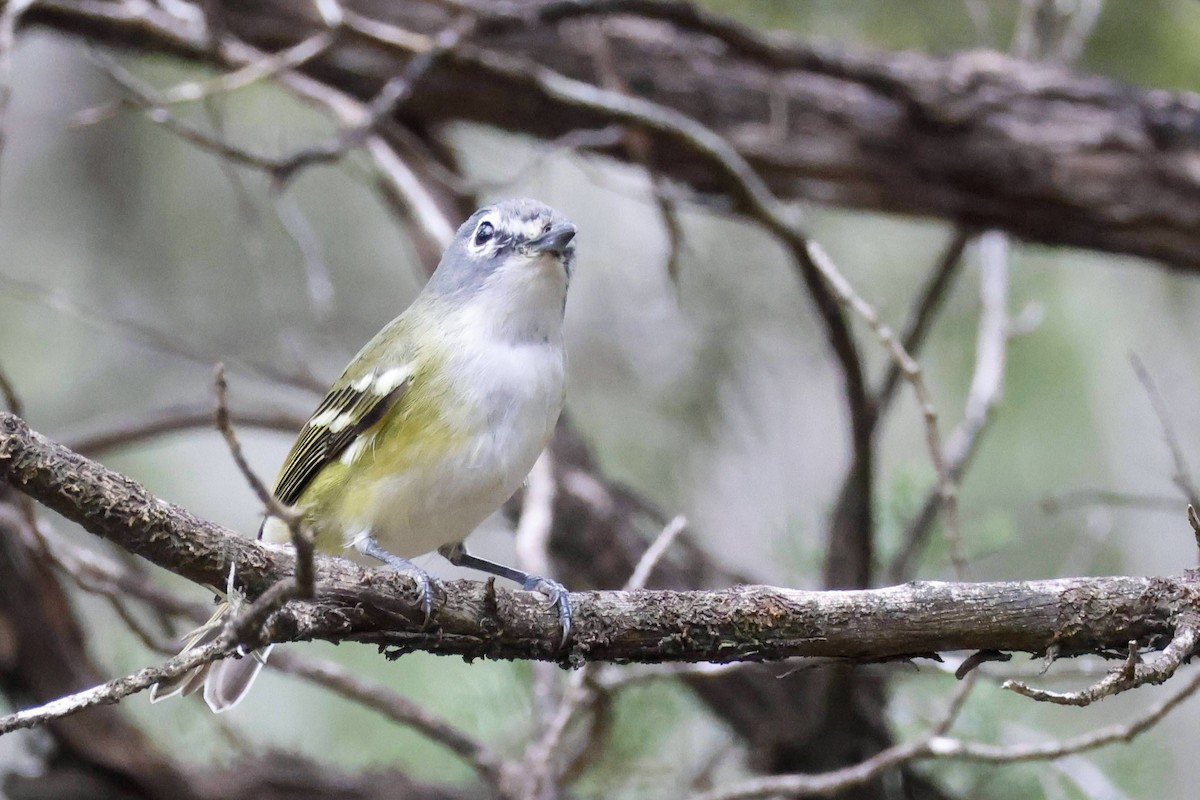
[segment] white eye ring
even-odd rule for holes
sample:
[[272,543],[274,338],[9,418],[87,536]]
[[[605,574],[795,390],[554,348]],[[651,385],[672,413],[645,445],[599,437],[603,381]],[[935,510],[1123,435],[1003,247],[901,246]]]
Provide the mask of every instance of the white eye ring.
[[491,221],[484,219],[478,226],[472,238],[472,245],[477,250],[481,249],[494,239],[495,235],[495,227]]

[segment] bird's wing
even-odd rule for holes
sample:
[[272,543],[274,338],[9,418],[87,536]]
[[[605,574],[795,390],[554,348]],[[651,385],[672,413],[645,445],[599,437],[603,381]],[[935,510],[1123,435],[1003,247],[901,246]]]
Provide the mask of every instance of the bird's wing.
[[404,395],[414,379],[413,365],[378,367],[355,375],[353,367],[334,385],[300,432],[282,468],[274,489],[275,497],[285,505],[294,504],[323,468],[338,457],[357,437],[381,419]]

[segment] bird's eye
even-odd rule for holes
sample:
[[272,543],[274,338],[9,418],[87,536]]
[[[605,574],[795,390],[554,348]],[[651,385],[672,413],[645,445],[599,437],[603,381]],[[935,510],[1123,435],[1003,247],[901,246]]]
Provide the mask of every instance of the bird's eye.
[[491,240],[495,234],[494,226],[490,222],[484,221],[478,227],[475,234],[474,241],[475,246],[481,247]]

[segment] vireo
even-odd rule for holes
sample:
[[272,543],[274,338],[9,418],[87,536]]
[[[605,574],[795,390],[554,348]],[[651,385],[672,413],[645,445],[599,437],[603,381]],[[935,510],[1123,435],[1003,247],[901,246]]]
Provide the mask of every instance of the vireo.
[[[356,355],[298,434],[276,481],[274,493],[282,503],[298,508],[316,536],[317,549],[336,553],[348,547],[417,577],[427,621],[433,609],[429,575],[407,559],[436,550],[455,565],[483,570],[543,593],[558,607],[565,641],[571,624],[568,594],[560,583],[481,559],[468,553],[462,540],[517,490],[551,435],[563,405],[566,369],[562,330],[566,294],[573,266],[575,227],[554,210],[535,200],[506,200],[476,211],[459,229],[426,286],[406,311],[386,326]],[[206,701],[215,712],[229,709],[245,695],[265,658],[264,651],[249,658],[229,659],[154,688],[153,699],[196,690],[203,679]],[[268,516],[259,533],[261,540],[283,543],[291,539],[286,523]],[[187,643],[189,648],[221,632],[220,612]]]

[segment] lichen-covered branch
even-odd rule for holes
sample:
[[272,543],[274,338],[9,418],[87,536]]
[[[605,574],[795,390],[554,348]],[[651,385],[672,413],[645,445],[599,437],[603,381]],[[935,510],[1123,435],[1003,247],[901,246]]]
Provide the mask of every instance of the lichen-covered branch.
[[[469,657],[540,659],[568,665],[590,660],[651,662],[769,660],[808,655],[870,661],[929,656],[945,650],[984,649],[1067,655],[1089,652],[1125,654],[1131,641],[1148,648],[1165,648],[1174,636],[1177,620],[1191,612],[1200,583],[1191,573],[1177,578],[1118,577],[997,583],[912,583],[884,589],[822,592],[747,585],[718,591],[614,591],[574,593],[575,632],[568,649],[559,649],[556,617],[535,594],[502,590],[489,583],[462,581],[446,584],[431,627],[422,631],[412,580],[396,573],[364,569],[347,560],[325,556],[317,561],[318,598],[310,602],[293,602],[271,619],[266,635],[278,641],[316,639],[369,642],[400,652],[418,650]],[[203,520],[150,494],[135,482],[40,436],[13,414],[0,414],[0,478],[86,529],[195,582],[217,585],[236,562],[239,582],[252,597],[290,574],[294,559],[287,549],[271,548]]]

